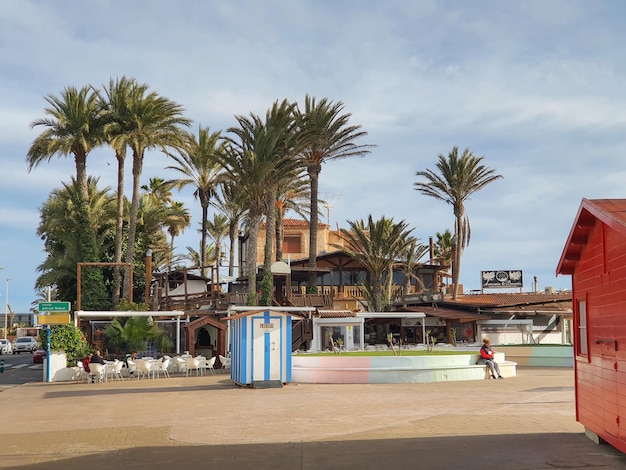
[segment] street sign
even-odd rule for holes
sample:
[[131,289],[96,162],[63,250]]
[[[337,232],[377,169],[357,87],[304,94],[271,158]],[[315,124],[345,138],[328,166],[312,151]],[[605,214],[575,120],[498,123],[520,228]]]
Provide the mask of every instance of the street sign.
[[39,312],[70,312],[71,308],[70,307],[70,302],[58,301],[54,301],[52,302],[39,302],[38,307]]
[[70,317],[69,313],[48,313],[44,314],[38,314],[38,323],[41,325],[53,325],[66,324],[70,323]]

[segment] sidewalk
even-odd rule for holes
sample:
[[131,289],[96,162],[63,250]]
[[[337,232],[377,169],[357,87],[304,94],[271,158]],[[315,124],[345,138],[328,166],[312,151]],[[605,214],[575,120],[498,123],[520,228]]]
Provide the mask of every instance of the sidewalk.
[[34,383],[1,391],[0,468],[65,469],[290,469],[414,469],[547,469],[578,468],[611,469],[626,468],[626,456],[607,445],[598,446],[584,436],[583,427],[575,421],[573,370],[556,368],[519,368],[517,377],[497,381],[493,380],[423,384],[359,385],[290,384],[281,389],[254,389],[234,387],[227,374],[203,377],[131,380],[101,384],[69,383]]

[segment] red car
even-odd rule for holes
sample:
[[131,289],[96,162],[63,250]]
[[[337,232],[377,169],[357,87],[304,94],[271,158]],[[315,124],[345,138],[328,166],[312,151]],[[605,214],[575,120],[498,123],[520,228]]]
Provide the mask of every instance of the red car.
[[36,350],[33,354],[33,363],[39,363],[43,364],[43,361],[46,356],[46,351],[42,350]]

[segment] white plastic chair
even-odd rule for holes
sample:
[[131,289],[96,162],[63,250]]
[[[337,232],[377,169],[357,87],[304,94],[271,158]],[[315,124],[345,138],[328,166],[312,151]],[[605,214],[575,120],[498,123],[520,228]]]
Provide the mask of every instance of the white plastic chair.
[[173,361],[176,367],[177,372],[182,375],[186,370],[186,360],[179,356],[173,357]]
[[82,361],[77,361],[77,366],[79,370],[78,372],[78,376],[76,377],[77,381],[88,381],[89,379],[89,375],[85,370]]
[[170,374],[169,373],[168,368],[170,364],[170,359],[168,358],[162,357],[154,366],[153,371],[153,375],[157,376],[157,377],[161,375],[162,373],[165,377],[170,378]]
[[116,360],[114,364],[110,367],[108,369],[108,377],[110,377],[119,380],[124,380],[124,379],[121,372],[124,365],[123,361]]
[[128,362],[128,376],[131,377],[137,374],[137,366],[136,362],[130,359],[126,362]]
[[223,369],[230,369],[231,362],[231,358],[220,355],[219,356],[222,370]]
[[104,364],[96,363],[90,363],[89,366],[90,372],[88,373],[93,383],[102,383],[106,379],[105,368]]
[[209,372],[210,373],[214,375],[216,374],[215,371],[214,366],[216,361],[216,357],[214,356],[209,359],[205,361],[205,365],[204,366]]
[[136,361],[137,369],[137,377],[138,379],[142,377],[143,376],[150,379],[150,375],[154,376],[152,368],[152,362],[145,360],[141,359]]
[[185,359],[186,367],[186,374],[187,378],[189,376],[189,372],[195,370],[197,377],[200,373],[200,360],[196,358],[191,357]]

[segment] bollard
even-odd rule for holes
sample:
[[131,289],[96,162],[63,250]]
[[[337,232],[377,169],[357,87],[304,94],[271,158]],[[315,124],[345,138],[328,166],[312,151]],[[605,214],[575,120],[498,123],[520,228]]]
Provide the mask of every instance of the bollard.
[[4,373],[4,359],[0,359],[0,373]]

